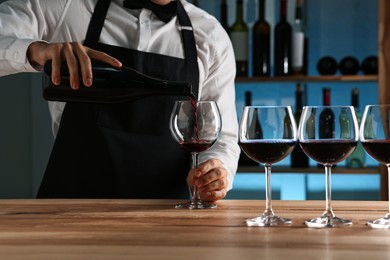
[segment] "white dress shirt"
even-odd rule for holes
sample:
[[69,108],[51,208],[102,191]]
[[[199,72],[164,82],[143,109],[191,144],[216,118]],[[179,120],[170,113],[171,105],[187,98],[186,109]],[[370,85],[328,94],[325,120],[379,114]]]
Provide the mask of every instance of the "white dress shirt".
[[[12,0],[0,4],[0,76],[21,72],[38,72],[29,63],[25,52],[32,41],[45,41],[50,43],[83,41],[97,0]],[[235,58],[229,37],[217,20],[202,10],[183,0],[181,0],[192,22],[198,53],[198,62],[200,75],[199,84],[199,100],[215,100],[218,104],[222,117],[223,127],[218,141],[208,150],[200,154],[200,162],[213,158],[219,158],[229,171],[229,190],[232,186],[233,178],[237,168],[237,161],[239,154],[239,148],[237,142],[238,127],[236,114],[234,80],[235,76]],[[167,23],[162,22],[148,9],[129,10],[122,7],[122,0],[112,0],[100,38],[100,42],[146,52],[157,53],[180,58],[184,58],[184,54],[177,16]],[[53,123],[54,134],[58,131],[64,103],[56,102],[49,102],[49,108]]]

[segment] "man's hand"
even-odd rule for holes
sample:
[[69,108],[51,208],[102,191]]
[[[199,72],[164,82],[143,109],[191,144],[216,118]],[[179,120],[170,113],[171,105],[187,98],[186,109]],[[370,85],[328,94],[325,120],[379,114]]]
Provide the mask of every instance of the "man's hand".
[[225,197],[227,193],[228,183],[228,171],[223,166],[221,161],[216,159],[212,159],[205,162],[199,165],[197,169],[192,169],[189,174],[187,178],[187,184],[191,187],[195,186],[198,187],[200,194],[202,200],[212,202],[219,200]]
[[32,42],[28,48],[27,53],[27,57],[31,65],[44,66],[45,63],[50,60],[52,61],[52,78],[53,84],[58,85],[61,83],[61,78],[60,69],[62,61],[66,61],[69,70],[71,86],[74,89],[78,89],[80,85],[80,79],[79,70],[81,71],[83,83],[86,86],[91,86],[93,78],[91,60],[92,59],[106,63],[114,67],[120,68],[122,66],[121,62],[105,53],[91,49],[82,45],[80,42],[62,43],[58,43]]

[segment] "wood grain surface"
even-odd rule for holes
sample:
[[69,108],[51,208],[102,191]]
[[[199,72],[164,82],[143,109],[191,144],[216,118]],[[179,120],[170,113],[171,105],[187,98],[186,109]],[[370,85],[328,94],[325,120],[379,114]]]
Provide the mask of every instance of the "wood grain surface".
[[377,230],[369,228],[366,224],[367,220],[379,218],[386,213],[387,203],[383,201],[368,202],[354,201],[334,201],[334,210],[339,217],[353,219],[353,227],[317,229],[308,228],[303,224],[304,220],[321,215],[326,204],[322,201],[273,201],[275,214],[293,219],[292,225],[280,227],[246,227],[245,219],[258,216],[263,212],[265,202],[254,200],[229,200],[219,201],[217,209],[207,210],[178,210],[173,207],[179,201],[159,200],[0,200],[0,259],[301,259],[390,259],[390,230]]

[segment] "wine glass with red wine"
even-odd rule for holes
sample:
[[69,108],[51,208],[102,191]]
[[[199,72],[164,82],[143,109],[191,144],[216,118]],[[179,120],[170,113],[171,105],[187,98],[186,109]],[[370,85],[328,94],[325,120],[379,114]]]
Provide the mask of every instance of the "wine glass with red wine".
[[290,106],[245,106],[242,115],[240,122],[239,137],[239,143],[243,152],[250,158],[256,162],[263,164],[265,168],[266,194],[266,208],[264,212],[261,216],[251,219],[246,220],[247,226],[273,226],[292,223],[290,219],[277,216],[272,209],[271,188],[271,169],[272,165],[280,161],[289,155],[293,150],[297,140],[297,129],[292,110]]
[[[364,148],[368,154],[380,163],[386,166],[388,170],[388,174],[390,175],[390,105],[369,105],[365,107],[362,119],[360,133],[360,140]],[[373,228],[390,228],[390,203],[389,206],[388,211],[385,217],[374,220],[368,221],[367,225]]]
[[[221,130],[222,124],[220,113],[216,102],[212,101],[197,101],[194,99],[187,101],[176,101],[171,115],[170,124],[170,130],[174,139],[182,148],[191,153],[192,157],[193,167],[198,168],[198,159],[199,153],[207,150],[215,143],[219,136]],[[190,187],[191,193],[191,200],[187,203],[176,205],[176,208],[197,209],[201,209],[216,208],[215,204],[205,202],[201,200],[198,189],[195,185]]]
[[352,225],[352,221],[336,217],[331,205],[331,172],[332,166],[344,160],[350,156],[355,149],[359,139],[357,118],[356,117],[354,108],[351,106],[307,106],[303,108],[298,130],[298,135],[299,143],[305,153],[311,158],[321,164],[325,167],[325,180],[326,202],[326,208],[323,214],[319,217],[305,221],[305,224],[309,227],[321,228],[328,227],[347,226]]

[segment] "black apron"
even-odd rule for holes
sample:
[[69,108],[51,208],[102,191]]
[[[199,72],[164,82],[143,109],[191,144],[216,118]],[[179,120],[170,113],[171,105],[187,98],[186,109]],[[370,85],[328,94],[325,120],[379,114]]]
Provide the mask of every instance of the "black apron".
[[[42,198],[156,198],[164,199],[181,198],[188,198],[189,194],[186,182],[186,177],[190,169],[191,162],[189,153],[180,148],[178,144],[174,142],[169,130],[169,119],[175,100],[187,98],[169,97],[160,97],[148,97],[131,102],[116,104],[103,104],[67,103],[62,116],[59,130],[37,197]],[[124,65],[151,76],[169,80],[188,81],[192,83],[194,94],[198,94],[199,73],[195,41],[190,20],[181,2],[177,0],[179,22],[182,27],[181,33],[185,55],[183,59],[157,54],[149,53],[98,43],[110,2],[105,0],[99,0],[92,16],[84,44],[91,48],[105,52],[119,59]]]

